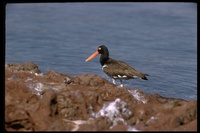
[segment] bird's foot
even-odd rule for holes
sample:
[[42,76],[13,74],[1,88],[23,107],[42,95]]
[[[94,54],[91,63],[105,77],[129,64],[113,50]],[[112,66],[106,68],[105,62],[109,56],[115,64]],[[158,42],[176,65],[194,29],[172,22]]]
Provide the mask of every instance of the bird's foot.
[[123,85],[123,84],[118,85],[120,86],[116,86],[119,88],[125,87]]
[[123,84],[121,79],[120,82],[120,87],[123,87]]

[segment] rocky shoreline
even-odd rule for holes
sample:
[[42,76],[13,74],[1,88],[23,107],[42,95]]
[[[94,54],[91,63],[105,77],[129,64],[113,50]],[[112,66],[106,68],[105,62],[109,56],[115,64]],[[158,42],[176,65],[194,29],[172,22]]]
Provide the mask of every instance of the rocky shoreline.
[[10,131],[197,131],[197,100],[188,101],[174,98],[166,98],[156,94],[146,94],[139,89],[129,88],[120,88],[110,83],[105,79],[97,75],[89,74],[78,75],[71,77],[67,74],[50,71],[44,74],[42,73],[37,65],[31,62],[29,62],[22,64],[18,63],[12,64],[5,64],[5,130]]

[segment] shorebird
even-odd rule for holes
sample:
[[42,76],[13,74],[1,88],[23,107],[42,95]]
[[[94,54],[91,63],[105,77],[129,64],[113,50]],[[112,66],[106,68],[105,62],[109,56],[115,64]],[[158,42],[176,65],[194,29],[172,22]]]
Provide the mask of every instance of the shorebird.
[[100,59],[100,63],[102,66],[102,70],[111,78],[112,78],[114,84],[116,85],[116,80],[120,80],[120,87],[122,87],[124,86],[122,80],[127,80],[131,79],[138,78],[145,80],[149,80],[145,77],[150,75],[137,71],[137,70],[130,66],[126,63],[122,61],[117,60],[110,58],[109,57],[109,52],[107,47],[103,45],[102,45],[100,46],[99,46],[97,51],[87,58],[85,61],[86,62],[92,59],[98,55],[99,54],[101,54]]

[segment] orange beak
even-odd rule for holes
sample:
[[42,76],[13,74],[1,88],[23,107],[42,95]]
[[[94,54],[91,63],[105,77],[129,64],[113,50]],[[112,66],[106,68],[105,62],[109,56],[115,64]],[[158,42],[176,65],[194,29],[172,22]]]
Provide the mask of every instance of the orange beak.
[[100,53],[97,51],[94,53],[89,57],[84,61],[86,62],[92,59],[98,55]]

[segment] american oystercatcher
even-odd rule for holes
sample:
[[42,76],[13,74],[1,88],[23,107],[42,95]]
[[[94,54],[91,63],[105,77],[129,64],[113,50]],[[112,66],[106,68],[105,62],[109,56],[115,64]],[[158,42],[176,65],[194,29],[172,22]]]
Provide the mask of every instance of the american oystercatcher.
[[98,55],[99,54],[101,54],[100,58],[100,62],[102,66],[102,70],[113,80],[113,84],[116,84],[115,80],[119,79],[121,84],[120,85],[122,88],[123,86],[122,80],[126,80],[130,79],[139,78],[145,80],[149,80],[144,76],[150,76],[147,74],[143,73],[136,70],[132,67],[130,66],[126,63],[122,61],[114,60],[116,59],[109,58],[109,52],[106,46],[102,45],[97,48],[99,49],[84,61],[86,62],[92,59]]

